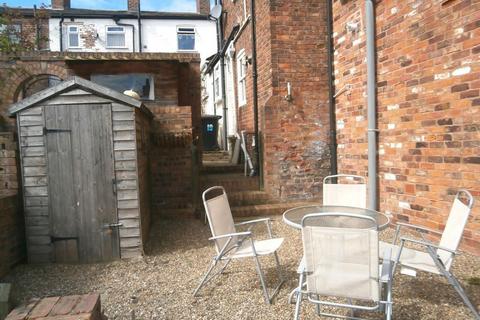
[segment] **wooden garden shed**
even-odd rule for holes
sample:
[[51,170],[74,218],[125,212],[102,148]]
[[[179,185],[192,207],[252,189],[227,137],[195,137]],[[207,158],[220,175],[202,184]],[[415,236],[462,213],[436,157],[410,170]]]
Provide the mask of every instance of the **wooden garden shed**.
[[150,220],[150,210],[148,160],[151,114],[141,101],[78,77],[74,77],[31,96],[11,106],[8,112],[17,119],[26,229],[28,262],[93,262],[114,260],[120,258],[138,256],[143,253],[143,245],[148,235]]

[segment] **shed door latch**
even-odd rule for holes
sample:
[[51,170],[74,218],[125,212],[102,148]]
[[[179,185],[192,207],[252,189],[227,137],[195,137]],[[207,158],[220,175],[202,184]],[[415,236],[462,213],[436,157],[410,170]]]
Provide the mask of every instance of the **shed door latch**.
[[112,223],[108,224],[104,224],[103,227],[105,229],[110,228],[114,228],[123,226],[123,223]]
[[43,132],[45,136],[47,133],[62,132],[71,132],[71,129],[54,128],[49,128],[43,127]]

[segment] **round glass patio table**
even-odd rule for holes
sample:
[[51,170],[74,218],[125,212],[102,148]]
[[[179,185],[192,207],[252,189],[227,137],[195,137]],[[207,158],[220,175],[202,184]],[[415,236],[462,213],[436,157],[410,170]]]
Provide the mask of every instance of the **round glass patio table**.
[[[336,213],[344,213],[356,215],[361,215],[373,217],[377,221],[378,231],[383,230],[388,226],[390,219],[384,214],[377,211],[364,208],[349,207],[343,206],[329,206],[314,205],[310,206],[303,206],[290,209],[284,212],[283,217],[283,221],[288,225],[294,228],[301,229],[301,221],[305,215],[319,213],[330,213],[334,215]],[[368,222],[361,219],[352,219],[347,216],[332,216],[328,218],[328,224],[330,227],[349,228],[362,228],[368,226]],[[319,219],[317,223],[320,225],[325,220]]]

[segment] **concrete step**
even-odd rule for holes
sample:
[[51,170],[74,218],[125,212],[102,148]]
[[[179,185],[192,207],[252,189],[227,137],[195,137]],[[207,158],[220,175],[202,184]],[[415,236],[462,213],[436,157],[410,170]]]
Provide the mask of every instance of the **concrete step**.
[[202,157],[203,161],[228,161],[230,160],[230,156],[228,152],[222,151],[204,151]]
[[209,163],[205,164],[205,161],[201,169],[201,174],[203,175],[207,174],[228,173],[243,173],[244,169],[243,165],[230,164],[230,163],[223,162]]
[[247,191],[239,191],[226,194],[228,195],[229,202],[232,207],[240,206],[253,205],[259,205],[264,204],[275,203],[279,201],[271,199],[267,193],[263,191],[254,190],[254,191],[249,190]]
[[241,191],[255,190],[259,190],[259,181],[258,177],[246,177],[240,173],[229,173],[227,174],[211,174],[202,176],[201,179],[202,192],[206,189],[213,186],[223,186],[228,194],[232,192]]
[[233,217],[238,217],[263,216],[274,215],[279,215],[283,214],[287,210],[296,207],[302,206],[311,205],[319,202],[286,202],[284,203],[278,203],[255,205],[233,207],[231,208]]

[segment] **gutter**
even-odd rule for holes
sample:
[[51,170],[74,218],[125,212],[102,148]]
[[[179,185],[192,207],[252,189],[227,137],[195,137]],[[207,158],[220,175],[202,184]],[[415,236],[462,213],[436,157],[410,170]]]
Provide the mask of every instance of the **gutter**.
[[133,24],[121,23],[119,22],[120,18],[116,17],[113,18],[113,19],[116,24],[116,25],[121,26],[131,27],[132,29],[132,52],[135,52],[135,26]]
[[333,25],[333,15],[332,0],[326,0],[327,4],[327,61],[328,93],[329,114],[330,134],[330,164],[331,174],[335,176],[338,172],[337,163],[337,151],[336,128],[336,117],[334,84],[333,71]]
[[375,35],[375,21],[374,0],[365,0],[366,22],[366,29],[367,69],[367,110],[368,128],[367,132],[368,136],[368,201],[368,209],[376,210],[378,206],[377,195],[377,136],[378,130],[376,126],[377,119],[376,118],[376,58]]

